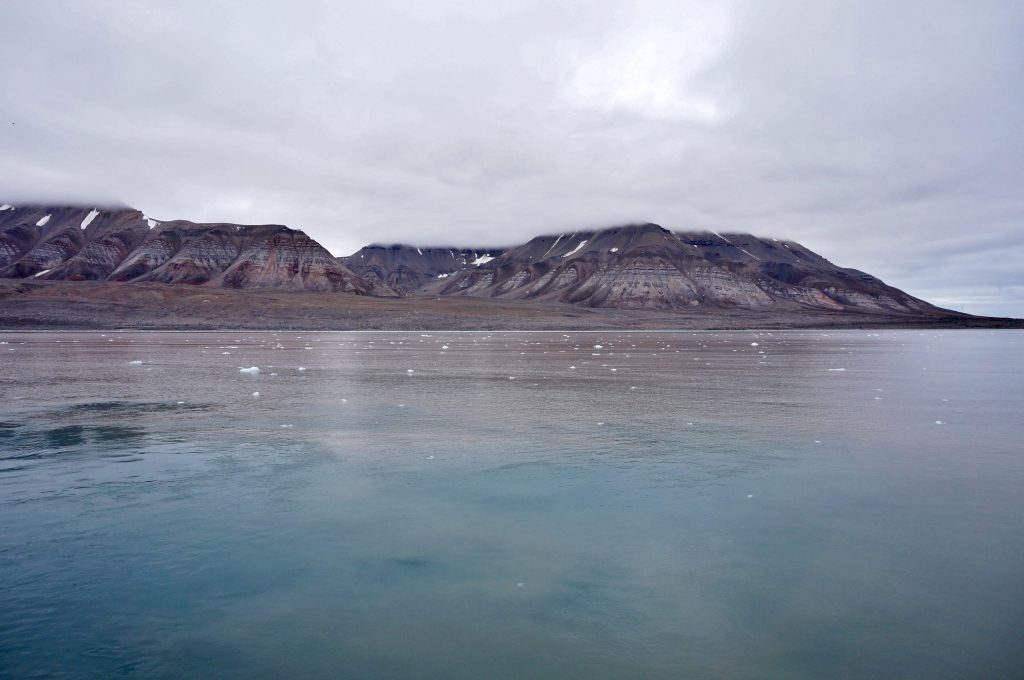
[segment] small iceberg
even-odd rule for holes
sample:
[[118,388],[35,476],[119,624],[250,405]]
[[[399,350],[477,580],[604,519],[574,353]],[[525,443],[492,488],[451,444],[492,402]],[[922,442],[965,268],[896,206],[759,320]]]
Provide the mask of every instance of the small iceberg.
[[244,373],[252,375],[257,375],[260,373],[260,369],[255,366],[247,368],[242,367],[238,368],[240,373]]

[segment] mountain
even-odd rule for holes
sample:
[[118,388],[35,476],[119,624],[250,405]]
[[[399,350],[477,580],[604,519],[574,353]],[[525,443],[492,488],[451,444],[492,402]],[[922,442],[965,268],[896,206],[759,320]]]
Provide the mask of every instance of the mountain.
[[128,207],[20,206],[0,205],[0,277],[44,281],[100,281],[202,286],[230,289],[268,289],[357,293],[370,296],[453,297],[515,300],[595,309],[691,311],[738,310],[779,313],[808,311],[934,318],[957,313],[934,307],[859,270],[840,267],[795,242],[730,233],[673,231],[648,223],[538,237],[510,248],[419,247],[406,245],[368,245],[350,256],[337,258],[303,232],[279,225],[200,224],[182,220],[160,222]]
[[[423,295],[546,300],[597,308],[640,309],[685,309],[810,310],[906,315],[941,315],[950,313],[909,295],[862,271],[839,267],[795,242],[760,238],[747,234],[721,234],[713,232],[673,232],[650,223],[537,237],[520,246],[490,251],[442,250],[455,258],[434,263],[433,258],[410,246],[376,247],[360,251],[347,260],[360,256],[381,280],[407,282],[410,289]],[[462,253],[491,253],[475,260]]]
[[350,256],[338,258],[340,262],[368,281],[383,285],[403,295],[415,292],[438,280],[442,280],[467,268],[478,266],[504,254],[505,249],[437,247],[420,247],[401,245],[382,245],[375,244],[364,247]]
[[161,222],[148,217],[140,211],[125,207],[21,206],[3,205],[0,210],[0,278],[28,278],[38,280],[96,281],[104,280],[202,285],[229,288],[262,288],[370,293],[372,288],[305,233],[279,225],[200,224],[182,220]]

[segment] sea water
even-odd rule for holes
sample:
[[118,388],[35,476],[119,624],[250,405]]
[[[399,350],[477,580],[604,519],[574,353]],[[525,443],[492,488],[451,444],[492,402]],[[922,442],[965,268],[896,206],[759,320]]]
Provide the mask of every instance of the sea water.
[[1011,678],[1024,674],[1024,333],[1017,331],[748,331],[744,332],[470,333],[284,333],[0,332],[0,493],[0,678],[688,678]]

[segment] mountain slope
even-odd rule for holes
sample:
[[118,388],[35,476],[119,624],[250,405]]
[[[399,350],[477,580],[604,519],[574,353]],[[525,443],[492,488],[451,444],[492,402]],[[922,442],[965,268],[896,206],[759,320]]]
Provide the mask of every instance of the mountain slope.
[[452,274],[471,266],[477,266],[503,254],[505,249],[428,247],[422,248],[413,246],[372,244],[361,249],[352,255],[337,259],[366,280],[378,282],[403,295],[413,292],[440,279],[448,278]]
[[52,280],[129,281],[200,285],[235,288],[268,288],[369,293],[372,288],[305,233],[279,225],[199,224],[187,221],[158,222],[133,209],[117,207],[15,206],[5,204],[0,212],[0,277]]
[[786,310],[810,309],[909,315],[930,315],[947,313],[861,272],[836,266],[795,242],[759,238],[746,234],[719,234],[712,232],[672,232],[652,223],[539,237],[498,254],[491,260],[466,266],[444,278],[424,283],[417,291],[423,294],[559,301],[582,306],[630,309],[711,309]]

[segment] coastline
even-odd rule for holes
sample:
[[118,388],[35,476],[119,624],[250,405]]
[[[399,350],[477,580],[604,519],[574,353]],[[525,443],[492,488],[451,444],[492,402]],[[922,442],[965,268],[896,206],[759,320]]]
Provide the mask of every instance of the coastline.
[[413,296],[398,298],[373,297],[339,293],[253,289],[244,290],[153,284],[94,282],[59,282],[0,279],[0,329],[8,330],[299,331],[567,331],[636,330],[694,331],[703,330],[895,329],[1024,328],[1024,320],[975,316],[954,312],[941,316],[910,316],[841,312],[832,313],[807,310],[754,311],[735,309],[661,310],[630,310],[579,307],[560,303],[478,298]]

